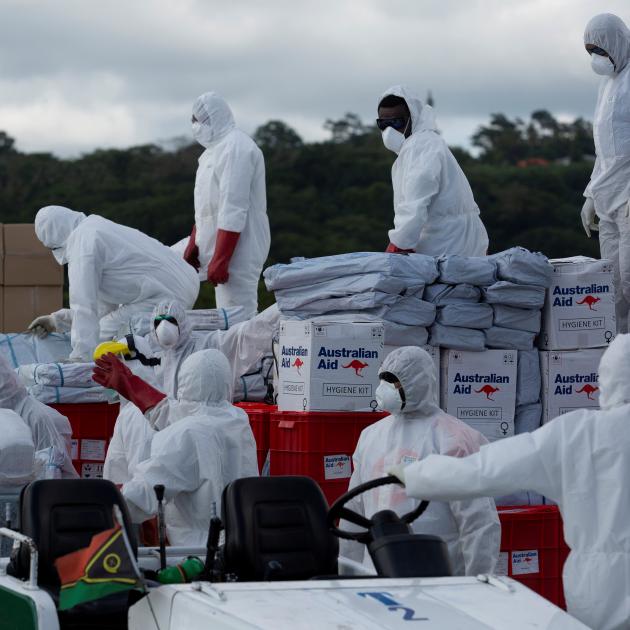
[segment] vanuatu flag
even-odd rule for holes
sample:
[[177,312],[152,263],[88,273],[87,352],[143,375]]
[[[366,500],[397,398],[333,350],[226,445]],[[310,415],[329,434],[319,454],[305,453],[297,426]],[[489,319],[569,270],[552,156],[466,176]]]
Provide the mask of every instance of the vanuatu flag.
[[65,610],[82,603],[101,598],[122,591],[134,588],[143,584],[124,529],[117,525],[112,529],[106,530],[93,536],[88,547],[58,558],[55,562],[62,584],[60,593],[59,610]]

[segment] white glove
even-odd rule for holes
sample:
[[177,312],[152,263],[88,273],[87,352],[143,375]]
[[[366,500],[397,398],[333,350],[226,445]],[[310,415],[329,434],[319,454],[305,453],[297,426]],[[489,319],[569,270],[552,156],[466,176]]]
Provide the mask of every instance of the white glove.
[[586,200],[583,206],[581,213],[581,218],[584,229],[586,233],[589,238],[591,237],[591,230],[595,231],[599,231],[599,227],[595,222],[596,213],[593,199],[589,197]]
[[56,332],[57,329],[55,319],[53,315],[45,315],[35,318],[28,327],[28,331],[36,335],[40,338],[45,338],[48,334]]
[[396,465],[392,466],[386,471],[388,475],[394,476],[394,477],[398,478],[403,485],[405,484],[405,471],[406,465],[401,463]]

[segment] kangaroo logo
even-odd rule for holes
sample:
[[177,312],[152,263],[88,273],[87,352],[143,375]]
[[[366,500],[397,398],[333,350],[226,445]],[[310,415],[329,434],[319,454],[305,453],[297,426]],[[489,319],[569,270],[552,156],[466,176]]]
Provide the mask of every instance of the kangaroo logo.
[[369,364],[360,361],[354,358],[348,365],[343,365],[342,367],[347,369],[349,368],[354,369],[357,376],[363,377],[361,372],[366,366],[367,368]]
[[582,300],[577,302],[578,305],[584,305],[584,304],[588,306],[589,310],[593,310],[595,311],[598,309],[594,309],[593,306],[598,303],[602,299],[595,297],[591,295],[586,295]]
[[592,397],[592,393],[593,394],[599,390],[599,387],[594,387],[590,384],[585,384],[580,390],[576,390],[576,393],[586,393],[589,400],[596,400]]
[[299,358],[296,358],[293,364],[293,368],[294,366],[297,370],[298,374],[299,375],[301,376],[301,372],[300,370],[301,368],[304,364],[302,360],[298,357]]
[[479,390],[475,390],[475,393],[484,393],[486,396],[488,400],[495,401],[493,400],[492,395],[501,390],[498,388],[492,387],[491,385],[487,384],[480,389]]

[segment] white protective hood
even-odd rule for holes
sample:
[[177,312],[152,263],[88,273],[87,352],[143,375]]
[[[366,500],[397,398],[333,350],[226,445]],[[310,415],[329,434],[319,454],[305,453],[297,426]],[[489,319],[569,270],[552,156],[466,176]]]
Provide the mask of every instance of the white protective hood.
[[35,231],[37,236],[44,246],[53,250],[58,250],[53,252],[59,264],[66,264],[65,250],[68,239],[73,230],[87,217],[83,212],[77,212],[65,207],[59,206],[48,206],[39,210],[35,219]]
[[32,480],[35,474],[35,448],[30,430],[17,413],[7,409],[0,409],[0,425],[2,429],[0,433],[0,485],[18,485],[25,484]]
[[612,342],[600,360],[599,369],[599,380],[600,394],[599,403],[601,409],[607,410],[622,406],[630,403],[630,335],[619,335]]
[[584,34],[584,45],[590,44],[597,46],[606,51],[615,65],[615,70],[618,74],[626,66],[630,57],[630,31],[622,20],[618,16],[608,13],[605,13],[594,16],[587,24]]
[[230,365],[224,354],[217,350],[209,349],[193,353],[183,363],[179,375],[178,401],[195,402],[210,406],[214,406],[224,403],[230,403],[232,399],[232,382]]
[[412,134],[424,130],[437,130],[434,111],[430,105],[424,104],[420,98],[415,93],[405,86],[401,85],[394,85],[384,92],[379,100],[379,104],[386,97],[391,95],[399,97],[404,99],[410,111],[412,126]]
[[205,132],[205,137],[202,143],[206,148],[210,146],[221,139],[235,127],[235,121],[231,110],[227,103],[220,95],[215,92],[206,92],[197,98],[193,105],[192,112],[199,123],[208,128]]

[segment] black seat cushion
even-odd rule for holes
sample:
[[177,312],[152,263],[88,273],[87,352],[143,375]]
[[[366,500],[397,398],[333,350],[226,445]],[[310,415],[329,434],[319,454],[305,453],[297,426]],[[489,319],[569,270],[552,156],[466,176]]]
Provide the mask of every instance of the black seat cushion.
[[[225,488],[222,500],[222,518],[225,528],[225,572],[235,573],[241,581],[250,581],[266,579],[281,580],[308,579],[321,574],[337,574],[338,541],[327,527],[328,504],[319,486],[311,478],[296,476],[278,477],[257,477],[235,480]],[[268,564],[274,561],[281,565],[270,573]]]

